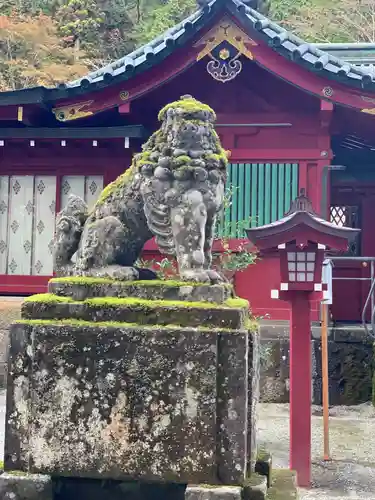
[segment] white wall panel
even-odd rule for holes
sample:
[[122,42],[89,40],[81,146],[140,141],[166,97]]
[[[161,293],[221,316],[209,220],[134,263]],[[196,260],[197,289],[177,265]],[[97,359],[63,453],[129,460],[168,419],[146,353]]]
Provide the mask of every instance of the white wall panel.
[[[23,275],[51,275],[53,271],[53,242],[56,211],[56,176],[0,176],[0,274]],[[60,196],[61,196],[61,208],[65,207],[70,194],[74,194],[83,198],[91,209],[103,190],[103,176],[82,176],[74,175],[62,177]]]
[[72,194],[80,197],[85,200],[85,176],[63,176],[61,182],[61,210],[67,205],[68,197]]
[[9,205],[8,201],[9,187],[9,176],[0,176],[0,274],[5,274],[7,267],[8,243],[8,213]]
[[56,193],[56,177],[52,176],[36,176],[35,180],[34,201],[35,199],[34,220],[34,236],[32,258],[32,274],[37,275],[52,275],[53,271],[53,244],[55,221]]
[[34,176],[12,176],[10,179],[10,185],[9,206],[10,208],[8,224],[9,252],[8,256],[7,271],[8,274],[29,275],[31,270],[32,243],[33,239],[33,222],[34,202],[33,198],[34,190]]
[[103,189],[103,176],[87,176],[85,179],[85,200],[88,206],[90,210],[94,205],[101,193]]

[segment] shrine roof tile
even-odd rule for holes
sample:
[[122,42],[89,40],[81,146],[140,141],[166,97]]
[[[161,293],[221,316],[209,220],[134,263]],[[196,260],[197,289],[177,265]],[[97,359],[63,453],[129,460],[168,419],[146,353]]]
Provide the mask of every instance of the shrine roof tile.
[[[354,64],[328,52],[331,47],[308,43],[245,4],[239,0],[211,0],[205,7],[200,9],[175,26],[147,44],[135,50],[129,54],[83,77],[67,83],[62,84],[55,88],[36,87],[17,91],[0,92],[0,105],[39,103],[70,98],[130,79],[157,64],[168,56],[178,47],[184,46],[195,34],[212,20],[221,10],[225,10],[239,20],[243,26],[256,31],[259,38],[263,40],[282,56],[328,79],[334,80],[352,87],[357,87],[375,91],[375,70],[373,65]],[[332,51],[338,53],[337,47],[332,44]]]

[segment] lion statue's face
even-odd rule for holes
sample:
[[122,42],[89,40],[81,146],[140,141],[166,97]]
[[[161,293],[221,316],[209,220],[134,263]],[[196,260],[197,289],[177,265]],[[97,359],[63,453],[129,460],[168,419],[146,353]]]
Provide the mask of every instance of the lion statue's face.
[[215,112],[210,108],[189,96],[185,96],[181,100],[168,105],[160,112],[159,117],[162,123],[160,129],[154,133],[144,147],[136,162],[144,179],[142,190],[144,195],[152,195],[157,202],[168,205],[178,204],[179,198],[189,190],[194,189],[201,192],[208,210],[220,211],[223,201],[226,175],[227,157],[226,153],[221,146],[219,138],[214,128]]

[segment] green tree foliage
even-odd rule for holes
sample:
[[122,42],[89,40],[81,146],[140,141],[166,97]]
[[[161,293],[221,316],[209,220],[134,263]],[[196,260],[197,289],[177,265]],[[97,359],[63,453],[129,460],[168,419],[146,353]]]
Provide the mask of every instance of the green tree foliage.
[[89,70],[82,57],[77,64],[73,56],[73,49],[64,47],[57,33],[57,28],[51,17],[40,14],[34,17],[20,15],[0,16],[0,91],[9,90],[14,90],[28,86],[54,86],[58,83],[84,75]]
[[95,45],[97,45],[99,30],[104,21],[104,17],[98,9],[96,0],[68,0],[56,11],[56,17],[61,35],[65,37],[71,37],[76,42],[76,46],[92,50]]
[[139,20],[140,13],[138,11],[139,4],[137,0],[97,0],[98,8],[102,13],[104,20],[101,25],[100,34],[100,41],[102,56],[104,60],[108,61],[120,58],[134,49],[136,43],[134,31],[135,26]]
[[270,14],[273,19],[303,38],[312,42],[342,43],[357,42],[375,42],[375,0],[272,0]]
[[193,12],[197,7],[196,0],[170,0],[167,2],[163,2],[160,4],[155,4],[154,8],[145,9],[144,15],[139,23],[135,27],[136,40],[140,43],[145,43],[154,38],[173,26]]

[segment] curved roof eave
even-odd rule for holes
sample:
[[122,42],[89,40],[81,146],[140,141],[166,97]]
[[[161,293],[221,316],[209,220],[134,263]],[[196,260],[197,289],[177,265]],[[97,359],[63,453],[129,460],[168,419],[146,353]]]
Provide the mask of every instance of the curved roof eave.
[[184,45],[216,15],[224,7],[246,27],[257,31],[259,37],[281,55],[307,69],[328,79],[364,90],[375,91],[375,72],[373,67],[363,67],[345,61],[320,49],[314,44],[307,43],[256,11],[238,0],[211,0],[204,8],[197,11],[187,18],[152,41],[129,54],[81,78],[54,88],[38,87],[0,93],[0,105],[16,105],[53,102],[59,100],[67,99],[104,88],[132,78],[157,64],[173,53],[176,48]]
[[312,72],[331,80],[364,90],[375,91],[375,74],[372,67],[368,68],[344,61],[341,59],[318,48],[315,44],[307,42],[286,30],[280,26],[256,11],[248,7],[238,0],[230,0],[229,10],[234,16],[236,13],[233,8],[236,4],[237,16],[244,25],[256,30],[260,39],[262,39],[279,54]]
[[146,70],[151,68],[173,53],[175,49],[184,45],[218,13],[225,0],[212,0],[204,8],[197,11],[178,24],[150,42],[127,55],[109,64],[98,70],[89,73],[83,77],[67,83],[61,84],[53,89],[41,86],[12,91],[0,92],[0,105],[18,105],[54,102],[58,100],[68,99],[114,85],[132,78]]

